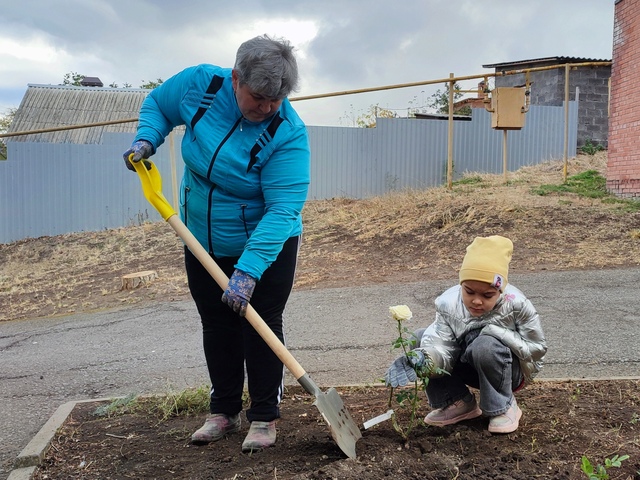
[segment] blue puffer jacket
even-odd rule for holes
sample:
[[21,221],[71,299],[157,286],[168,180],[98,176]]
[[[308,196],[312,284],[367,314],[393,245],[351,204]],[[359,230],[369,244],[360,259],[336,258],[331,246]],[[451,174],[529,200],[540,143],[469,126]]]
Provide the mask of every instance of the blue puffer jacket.
[[249,122],[240,113],[232,86],[231,69],[208,65],[200,65],[186,69],[170,78],[150,93],[142,105],[136,140],[145,139],[157,149],[175,126],[185,125],[186,131],[182,144],[182,154],[185,164],[180,197],[180,213],[183,221],[205,249],[219,257],[240,257],[236,267],[258,279],[275,259],[287,239],[302,233],[301,213],[307,196],[310,173],[310,154],[307,130],[288,100],[284,100],[274,116],[260,123]]

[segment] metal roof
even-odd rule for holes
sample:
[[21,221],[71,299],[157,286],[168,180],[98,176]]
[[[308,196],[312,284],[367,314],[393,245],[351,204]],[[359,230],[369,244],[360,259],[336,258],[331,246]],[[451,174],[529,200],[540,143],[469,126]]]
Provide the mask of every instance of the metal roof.
[[[25,94],[9,128],[8,133],[38,130],[58,127],[79,125],[137,118],[143,101],[151,90],[143,89],[81,87],[62,85],[39,85],[29,84]],[[137,122],[126,123],[10,137],[5,138],[9,142],[42,142],[88,144],[100,144],[103,132],[136,132]]]
[[556,57],[546,57],[533,59],[523,60],[482,65],[483,68],[490,68],[503,69],[509,67],[514,67],[529,64],[558,64],[577,63],[600,62],[611,62],[611,59],[597,59],[577,57],[554,56]]

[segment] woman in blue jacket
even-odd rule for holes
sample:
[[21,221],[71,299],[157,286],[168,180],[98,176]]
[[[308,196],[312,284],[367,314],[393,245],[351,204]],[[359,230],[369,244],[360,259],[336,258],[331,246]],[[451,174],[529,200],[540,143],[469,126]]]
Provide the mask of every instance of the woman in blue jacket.
[[185,167],[180,196],[180,214],[184,223],[230,278],[228,288],[223,292],[193,254],[185,247],[185,263],[189,287],[202,321],[204,350],[212,386],[210,412],[205,423],[192,437],[192,443],[205,444],[239,431],[245,366],[251,403],[246,413],[250,428],[242,446],[244,452],[257,451],[273,445],[276,440],[275,422],[280,416],[279,407],[284,385],[284,366],[244,317],[249,301],[283,343],[283,312],[292,288],[302,230],[301,214],[308,192],[310,155],[307,129],[286,97],[297,88],[298,72],[292,46],[287,41],[258,36],[240,45],[233,69],[204,64],[188,68],[168,79],[148,95],[141,108],[137,133],[131,148],[124,153],[125,163],[133,170],[128,158],[135,162],[152,156],[174,127],[184,124],[186,132],[181,146]]

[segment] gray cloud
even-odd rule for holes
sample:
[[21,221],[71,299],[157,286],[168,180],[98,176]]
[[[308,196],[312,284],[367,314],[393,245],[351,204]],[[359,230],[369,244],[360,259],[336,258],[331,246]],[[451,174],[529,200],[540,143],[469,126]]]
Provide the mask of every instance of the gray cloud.
[[[106,83],[128,83],[137,86],[144,81],[165,78],[190,65],[207,62],[230,66],[245,32],[267,19],[292,19],[313,21],[318,29],[317,36],[307,45],[303,45],[304,55],[300,60],[303,88],[298,95],[362,88],[448,77],[449,73],[468,75],[482,73],[482,64],[549,56],[611,57],[614,5],[600,0],[539,0],[535,2],[520,0],[471,1],[427,0],[388,1],[368,0],[311,2],[294,0],[247,0],[240,5],[204,0],[185,1],[97,0],[23,0],[19,2],[5,2],[0,20],[0,60],[4,63],[0,76],[0,108],[19,104],[8,92],[24,89],[28,83],[60,83],[65,73],[72,71],[101,78]],[[310,122],[333,123],[349,109],[359,110],[373,104],[402,107],[415,96],[425,96],[423,88],[311,102],[300,102],[299,109]],[[9,39],[26,46],[37,39],[55,52],[57,63],[15,57],[11,52],[2,52],[2,41]]]

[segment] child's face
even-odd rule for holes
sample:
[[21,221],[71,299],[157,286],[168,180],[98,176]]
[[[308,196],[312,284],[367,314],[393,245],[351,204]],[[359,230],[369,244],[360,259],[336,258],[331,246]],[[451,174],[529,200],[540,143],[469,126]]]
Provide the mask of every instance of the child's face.
[[488,283],[474,280],[465,280],[461,284],[463,304],[473,317],[478,317],[492,310],[496,304],[500,297],[500,291]]

